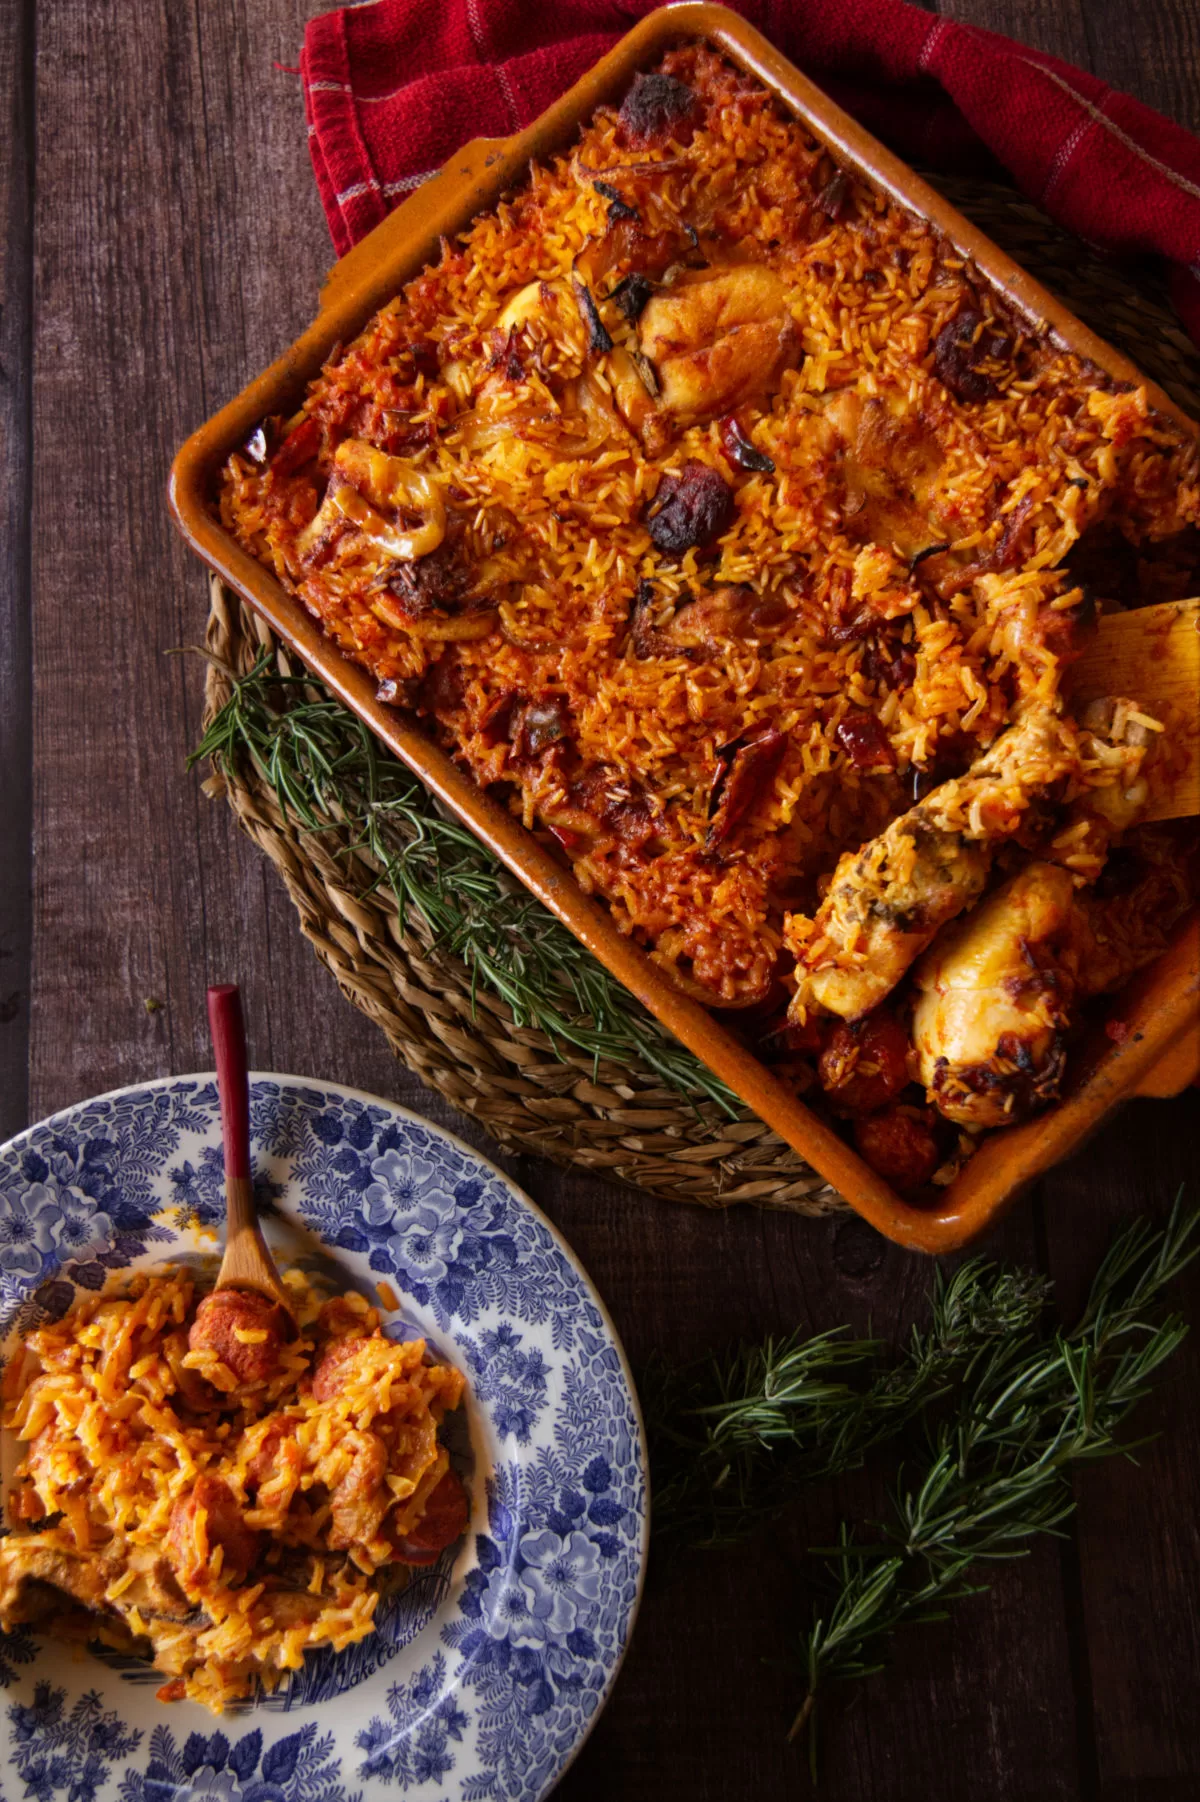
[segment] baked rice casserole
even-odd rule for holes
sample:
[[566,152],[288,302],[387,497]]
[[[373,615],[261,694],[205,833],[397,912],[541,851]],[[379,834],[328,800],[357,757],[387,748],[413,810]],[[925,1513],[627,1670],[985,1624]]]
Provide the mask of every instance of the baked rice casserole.
[[1020,317],[932,227],[835,162],[752,78],[695,43],[672,52],[517,192],[475,222],[325,365],[294,417],[265,419],[219,478],[220,520],[379,682],[379,699],[408,711],[531,829],[554,840],[579,880],[687,994],[724,1010],[783,1078],[842,1121],[868,1163],[908,1196],[951,1179],[983,1131],[1023,1118],[1058,1095],[1079,1010],[1157,955],[1196,894],[1196,835],[1190,827],[1138,824],[1171,748],[1171,727],[1124,694],[1072,711],[1070,668],[1099,610],[1181,597],[1200,588],[1200,467],[1193,433]]

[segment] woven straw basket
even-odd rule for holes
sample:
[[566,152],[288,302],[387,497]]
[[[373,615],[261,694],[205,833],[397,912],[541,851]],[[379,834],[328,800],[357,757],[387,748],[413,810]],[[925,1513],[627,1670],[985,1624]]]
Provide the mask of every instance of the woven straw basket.
[[[369,891],[378,871],[367,856],[347,850],[346,835],[331,816],[328,831],[313,835],[283,816],[272,789],[251,768],[209,778],[207,792],[225,794],[241,826],[276,866],[297,910],[301,929],[348,999],[381,1029],[403,1063],[456,1107],[481,1122],[504,1148],[534,1152],[681,1201],[716,1207],[742,1201],[808,1214],[821,1214],[846,1205],[822,1178],[753,1114],[730,1121],[713,1103],[681,1097],[646,1069],[607,1067],[556,1049],[542,1031],[516,1027],[505,1004],[473,986],[465,964],[432,942],[420,921],[409,918],[401,932],[390,890]],[[1004,186],[935,176],[933,180],[963,212],[1063,299],[1087,324],[1124,350],[1190,412],[1200,415],[1200,356],[1180,329],[1153,273],[1102,263],[1023,198]],[[206,724],[229,697],[231,676],[249,672],[264,646],[287,661],[263,624],[213,577],[207,635]]]

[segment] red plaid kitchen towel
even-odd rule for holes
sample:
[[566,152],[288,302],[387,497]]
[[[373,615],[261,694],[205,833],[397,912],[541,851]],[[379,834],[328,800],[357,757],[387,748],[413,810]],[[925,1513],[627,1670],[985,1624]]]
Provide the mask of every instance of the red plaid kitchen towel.
[[[739,11],[863,122],[906,156],[956,170],[998,158],[1029,197],[1075,234],[1110,252],[1157,252],[1170,261],[1172,299],[1193,339],[1200,345],[1200,140],[1127,95],[1070,65],[987,31],[936,17],[903,0],[740,0]],[[308,25],[301,64],[313,164],[336,248],[343,253],[470,137],[510,135],[537,116],[652,6],[643,0],[376,0],[319,17]]]

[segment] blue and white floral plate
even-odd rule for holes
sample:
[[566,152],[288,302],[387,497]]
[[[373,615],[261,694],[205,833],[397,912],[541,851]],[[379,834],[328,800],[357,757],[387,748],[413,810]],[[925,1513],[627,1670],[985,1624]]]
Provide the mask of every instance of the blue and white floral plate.
[[[281,1258],[326,1268],[332,1251],[349,1285],[371,1296],[394,1336],[421,1335],[469,1376],[466,1412],[451,1451],[473,1495],[469,1534],[382,1611],[377,1634],[339,1655],[318,1652],[273,1695],[218,1721],[193,1703],[158,1704],[147,1666],[92,1647],[78,1656],[25,1630],[0,1637],[0,1798],[64,1802],[363,1802],[385,1791],[432,1802],[532,1801],[549,1791],[581,1745],[609,1693],[634,1623],[647,1551],[646,1468],[640,1417],[624,1355],[603,1306],[569,1248],[521,1192],[466,1145],[401,1108],[337,1085],[257,1075],[250,1089],[254,1151],[268,1234]],[[215,1080],[205,1076],[158,1081],[115,1092],[64,1111],[0,1148],[0,1321],[7,1343],[135,1268],[184,1261],[215,1270],[223,1208],[219,1113]],[[19,1448],[2,1446],[5,1491]]]

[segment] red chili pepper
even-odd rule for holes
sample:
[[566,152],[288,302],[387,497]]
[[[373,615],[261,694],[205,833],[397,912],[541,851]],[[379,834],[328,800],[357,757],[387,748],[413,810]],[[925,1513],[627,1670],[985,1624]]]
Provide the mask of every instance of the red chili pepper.
[[772,459],[756,448],[750,440],[736,415],[730,414],[720,421],[719,430],[722,447],[726,456],[732,464],[744,470],[767,473],[773,473],[776,467]]
[[291,475],[315,458],[320,448],[321,430],[317,420],[307,415],[287,436],[271,460],[272,472],[282,475]]

